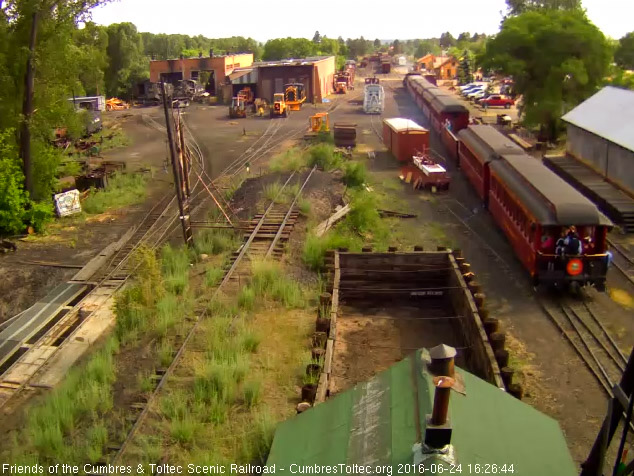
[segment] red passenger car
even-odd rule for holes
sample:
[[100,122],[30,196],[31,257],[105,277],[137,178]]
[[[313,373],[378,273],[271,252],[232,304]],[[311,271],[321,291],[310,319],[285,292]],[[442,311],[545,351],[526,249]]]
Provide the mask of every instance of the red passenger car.
[[521,148],[493,127],[484,125],[473,125],[458,132],[458,165],[472,184],[478,195],[485,205],[487,205],[490,176],[489,163],[504,154],[514,155],[525,154]]
[[[607,270],[606,239],[608,230],[612,227],[611,221],[599,211],[594,204],[537,160],[527,155],[503,154],[500,159],[490,162],[491,178],[489,192],[489,209],[495,220],[509,240],[516,254],[531,276],[535,285],[541,284],[558,287],[593,285],[600,291],[604,290]],[[558,245],[558,240],[563,238],[574,229],[580,247],[573,251]]]

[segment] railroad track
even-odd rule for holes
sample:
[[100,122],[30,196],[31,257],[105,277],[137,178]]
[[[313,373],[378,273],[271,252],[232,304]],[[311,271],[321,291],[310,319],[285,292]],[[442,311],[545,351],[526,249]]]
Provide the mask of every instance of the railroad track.
[[[0,376],[0,409],[4,408],[21,392],[27,388],[43,374],[51,358],[78,333],[82,323],[96,310],[108,301],[121,288],[136,269],[136,264],[132,262],[131,258],[136,250],[143,245],[156,249],[175,226],[178,218],[178,209],[172,193],[166,193],[143,217],[130,237],[121,249],[117,250],[110,259],[92,274],[88,280],[74,282],[92,287],[75,305],[66,307],[39,332],[33,336],[16,351],[18,356],[4,371]],[[189,140],[188,150],[194,160],[192,170],[197,168],[204,174],[204,161],[199,148]],[[193,192],[202,187],[201,174],[195,173],[198,177],[192,188]]]
[[[278,203],[278,199],[284,192],[297,173],[293,172],[288,178],[277,196],[269,205],[263,213],[255,216],[248,225],[244,243],[234,254],[223,279],[212,296],[212,300],[218,296],[220,292],[234,291],[248,278],[251,262],[255,259],[264,259],[269,258],[278,259],[282,256],[284,244],[288,239],[299,214],[295,208],[297,201],[315,170],[315,165],[304,180],[289,205],[284,206]],[[205,319],[210,317],[207,308],[196,321],[182,341],[177,343],[177,349],[168,368],[158,369],[152,379],[156,386],[146,399],[131,405],[129,421],[134,421],[133,425],[119,446],[109,445],[110,454],[106,457],[113,464],[119,463],[128,446],[139,429],[151,406],[170,376],[177,366],[188,344],[197,331],[201,322]]]
[[612,398],[614,385],[619,383],[627,362],[626,358],[608,331],[592,309],[591,305],[581,296],[581,302],[568,298],[563,297],[552,300],[540,297],[536,300],[542,309],[573,348],[607,394]]
[[630,283],[634,285],[634,260],[621,246],[609,239],[606,240],[610,248],[614,251],[613,256],[612,264]]

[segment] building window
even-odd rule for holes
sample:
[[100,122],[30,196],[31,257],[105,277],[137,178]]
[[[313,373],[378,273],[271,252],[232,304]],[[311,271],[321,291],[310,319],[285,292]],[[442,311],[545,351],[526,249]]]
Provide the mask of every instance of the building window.
[[199,71],[191,71],[190,74],[190,79],[197,81],[199,78]]
[[239,68],[240,67],[240,63],[234,63],[233,67],[235,68]]

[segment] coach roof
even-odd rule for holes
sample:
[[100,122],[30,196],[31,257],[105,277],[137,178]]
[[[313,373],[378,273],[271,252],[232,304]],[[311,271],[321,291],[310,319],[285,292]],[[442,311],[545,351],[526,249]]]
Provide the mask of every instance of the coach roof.
[[501,160],[493,161],[490,165],[491,169],[507,186],[528,209],[542,225],[551,225],[612,226],[612,222],[598,210],[594,204],[552,171],[542,164],[542,162],[527,155],[512,155],[504,154]]
[[486,163],[499,158],[503,154],[510,154],[515,155],[524,154],[524,151],[517,145],[493,127],[488,125],[470,125],[469,127],[458,132],[458,139],[462,142],[482,161]]

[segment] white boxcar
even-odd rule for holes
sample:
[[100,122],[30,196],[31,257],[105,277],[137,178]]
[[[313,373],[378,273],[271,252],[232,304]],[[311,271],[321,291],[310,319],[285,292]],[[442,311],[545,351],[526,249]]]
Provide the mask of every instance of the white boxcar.
[[381,114],[384,110],[384,91],[383,86],[376,84],[365,84],[364,94],[363,109],[365,113],[372,114]]
[[404,56],[400,56],[398,59],[398,65],[401,66],[406,66],[407,64],[406,57]]

